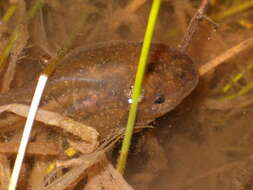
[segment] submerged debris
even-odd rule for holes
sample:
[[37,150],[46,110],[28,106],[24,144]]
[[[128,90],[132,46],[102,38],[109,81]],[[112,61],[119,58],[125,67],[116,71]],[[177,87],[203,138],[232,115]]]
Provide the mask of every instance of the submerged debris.
[[[91,123],[81,122],[87,115],[78,112],[81,106],[81,100],[66,112],[62,102],[68,103],[81,98],[78,94],[67,92],[66,85],[45,97],[44,107],[39,110],[25,160],[19,185],[20,189],[42,190],[71,188],[76,189],[132,189],[136,187],[147,189],[165,189],[201,188],[207,183],[214,189],[246,189],[252,187],[252,130],[250,126],[252,111],[252,71],[251,67],[252,57],[250,52],[252,48],[252,0],[244,0],[220,1],[210,0],[208,16],[220,25],[217,29],[203,22],[196,37],[191,43],[188,53],[198,66],[201,77],[201,83],[197,90],[198,97],[193,96],[161,122],[155,125],[165,125],[157,130],[152,128],[152,133],[157,133],[158,140],[148,136],[147,142],[142,144],[141,151],[133,149],[133,156],[139,155],[142,159],[137,160],[131,167],[142,164],[144,169],[134,174],[128,173],[127,178],[134,184],[132,188],[121,175],[117,173],[108,159],[113,146],[121,137],[122,131],[113,131],[110,137],[101,138]],[[0,10],[2,18],[0,22],[0,58],[3,62],[3,68],[0,62],[1,78],[1,92],[16,91],[16,88],[22,89],[26,97],[31,94],[27,87],[30,81],[35,81],[40,72],[48,65],[47,60],[55,59],[63,52],[67,50],[61,47],[75,48],[100,41],[115,40],[127,40],[142,41],[151,2],[146,0],[97,1],[69,0],[62,1],[58,0],[21,0],[19,1],[0,1]],[[0,189],[8,189],[12,165],[20,139],[20,135],[28,109],[27,102],[12,103],[10,96],[8,101],[0,100]],[[163,1],[156,31],[155,40],[172,45],[178,43],[198,5],[200,1],[179,0]],[[96,99],[102,94],[89,94],[83,103],[87,105],[91,99],[91,105],[96,105]],[[141,102],[145,102],[146,95],[150,92],[146,90]],[[160,80],[152,85],[157,87],[162,85]],[[125,90],[126,97],[131,88],[130,84]],[[89,115],[95,108],[91,106],[87,111]],[[15,7],[12,13],[7,11],[11,6]],[[47,108],[59,106],[59,111]],[[163,97],[159,96],[157,102],[163,102]],[[71,100],[67,101],[66,94],[71,96]],[[102,127],[105,120],[98,121]],[[20,95],[16,93],[15,100],[19,99]],[[107,124],[112,123],[112,119],[107,119]],[[32,9],[35,4],[39,3],[36,9]],[[152,160],[141,162],[148,157]],[[151,146],[156,150],[161,152],[152,151]],[[137,179],[145,179],[142,183]],[[78,35],[74,37],[76,30]],[[185,78],[183,74],[178,76]],[[10,14],[5,17],[4,13]],[[70,86],[73,81],[69,80]],[[30,15],[29,10],[33,10]],[[152,72],[152,67],[148,70]],[[205,182],[200,181],[205,178]],[[65,113],[69,111],[70,115]]]

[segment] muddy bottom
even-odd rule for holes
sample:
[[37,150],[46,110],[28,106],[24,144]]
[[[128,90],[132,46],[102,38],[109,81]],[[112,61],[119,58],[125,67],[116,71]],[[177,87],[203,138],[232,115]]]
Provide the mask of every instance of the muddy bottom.
[[[202,98],[195,92],[192,96],[186,99],[177,109],[161,118],[155,123],[156,127],[150,130],[152,137],[150,137],[150,133],[144,133],[139,139],[141,146],[135,146],[137,147],[130,157],[128,174],[127,178],[134,188],[139,190],[144,189],[170,189],[177,190],[192,189],[196,190],[205,189],[252,189],[253,183],[252,141],[253,130],[250,124],[253,112],[252,106],[237,111],[232,114],[228,111],[219,111],[209,108],[205,99]],[[230,100],[232,105],[234,100]]]

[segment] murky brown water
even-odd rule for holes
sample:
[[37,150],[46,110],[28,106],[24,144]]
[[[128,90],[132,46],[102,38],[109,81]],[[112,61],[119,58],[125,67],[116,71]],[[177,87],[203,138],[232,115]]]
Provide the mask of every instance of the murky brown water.
[[[252,47],[247,50],[228,60],[214,71],[202,76],[199,84],[193,93],[182,102],[176,109],[160,118],[153,123],[154,127],[134,136],[135,137],[126,172],[126,179],[137,190],[151,189],[194,190],[207,189],[211,190],[222,189],[226,190],[235,189],[245,190],[253,189],[253,164],[252,160],[253,130],[251,125],[252,121],[253,110],[251,98],[252,92],[248,92],[230,99],[225,96],[233,95],[252,82],[252,75],[251,67],[252,61]],[[76,38],[71,42],[72,48],[80,46],[94,44],[101,41],[120,40],[127,40],[142,41],[150,8],[151,2],[139,3],[135,1],[115,1],[111,0],[106,2],[97,0],[88,2],[67,0],[68,1],[47,1],[41,12],[29,23],[28,32],[29,40],[25,40],[26,44],[22,54],[17,50],[19,59],[17,63],[15,76],[11,84],[12,88],[21,87],[28,84],[24,79],[28,77],[27,72],[31,73],[28,80],[32,81],[47,64],[45,60],[49,57],[57,57],[57,51],[77,33]],[[239,14],[238,18],[230,17],[219,21],[219,26],[216,31],[212,24],[203,20],[195,36],[188,52],[194,62],[200,67],[233,46],[252,36],[252,28],[240,24],[241,20],[248,19],[250,23],[253,22],[250,18]],[[167,1],[163,2],[155,32],[154,40],[176,47],[180,40],[189,20],[195,11],[195,1]],[[231,84],[231,78],[240,73],[244,76],[225,93],[221,91],[227,84]],[[220,5],[212,6],[209,14],[213,15]],[[5,32],[5,37],[15,27],[8,23],[9,31]],[[4,4],[0,4],[3,13],[8,6]],[[32,6],[32,2],[24,1],[28,8]],[[16,16],[11,22],[20,22]],[[28,161],[35,164],[36,157]],[[1,134],[1,143],[6,139],[2,137],[6,134]],[[28,181],[19,187],[27,187]],[[252,11],[246,11],[248,15],[252,15]],[[30,170],[22,172],[27,175]],[[5,43],[6,38],[1,39]],[[14,160],[10,155],[9,159]]]

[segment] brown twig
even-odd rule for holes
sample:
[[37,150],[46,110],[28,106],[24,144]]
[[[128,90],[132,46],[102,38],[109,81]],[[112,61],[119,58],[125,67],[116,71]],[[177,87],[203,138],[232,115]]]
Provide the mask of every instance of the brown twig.
[[204,65],[199,68],[199,72],[200,76],[202,76],[206,74],[208,72],[221,64],[225,61],[233,57],[244,50],[248,49],[249,47],[253,46],[253,37],[246,40],[231,48],[224,53],[218,56]]
[[208,0],[202,0],[202,1],[199,8],[191,20],[186,31],[182,40],[178,46],[179,50],[183,53],[185,53],[190,44],[190,43],[192,40],[193,36],[195,33],[198,27],[200,21],[204,16],[205,11],[208,3]]
[[[27,150],[27,154],[37,155],[52,156],[56,156],[60,154],[60,151],[59,146],[55,143],[37,142],[30,142],[30,143]],[[3,154],[16,154],[18,150],[19,142],[9,142],[7,143],[0,143],[0,153]]]

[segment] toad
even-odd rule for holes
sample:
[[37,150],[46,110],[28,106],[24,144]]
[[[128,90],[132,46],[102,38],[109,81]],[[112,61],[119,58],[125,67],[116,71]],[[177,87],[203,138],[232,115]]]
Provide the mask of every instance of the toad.
[[[71,117],[96,128],[102,138],[105,137],[115,129],[124,127],[126,123],[131,102],[130,97],[142,44],[141,42],[113,41],[111,42],[100,43],[88,48],[82,47],[75,49],[66,56],[49,81],[42,100],[42,108],[57,112]],[[161,43],[153,43],[150,50],[146,73],[143,83],[142,97],[140,97],[139,109],[137,115],[136,125],[146,125],[173,109],[194,89],[198,81],[198,72],[197,68],[188,56]],[[0,95],[0,105],[14,103],[24,103],[29,104],[35,89],[31,87],[30,89],[13,90],[6,94]]]

